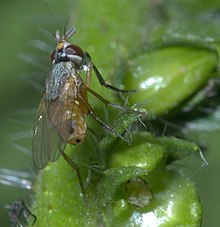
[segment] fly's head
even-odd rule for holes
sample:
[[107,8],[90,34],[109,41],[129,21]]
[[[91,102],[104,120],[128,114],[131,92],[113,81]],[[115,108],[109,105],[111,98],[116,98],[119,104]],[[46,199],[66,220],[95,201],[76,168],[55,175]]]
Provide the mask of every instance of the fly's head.
[[65,35],[61,37],[58,30],[56,32],[55,39],[57,43],[56,49],[55,49],[51,55],[51,60],[52,64],[56,64],[62,62],[67,62],[69,61],[73,63],[75,68],[77,69],[81,69],[83,66],[85,55],[84,51],[79,47],[70,43],[66,42],[66,40],[72,36],[75,32],[76,31],[74,27],[73,27],[64,34]]

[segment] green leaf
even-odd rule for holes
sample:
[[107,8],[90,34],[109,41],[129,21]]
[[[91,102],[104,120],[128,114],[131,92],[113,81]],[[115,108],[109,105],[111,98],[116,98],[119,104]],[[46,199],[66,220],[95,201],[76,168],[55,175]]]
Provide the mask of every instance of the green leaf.
[[[49,165],[39,176],[36,191],[35,203],[33,207],[33,211],[38,217],[36,226],[64,226],[95,226],[99,225],[112,226],[120,226],[123,222],[123,226],[146,226],[144,225],[154,226],[155,224],[167,226],[172,225],[187,225],[199,226],[201,219],[201,206],[194,185],[187,179],[174,172],[165,170],[165,163],[167,155],[167,151],[174,149],[178,145],[182,146],[179,152],[188,150],[188,153],[194,152],[193,146],[186,142],[176,139],[158,138],[146,133],[141,133],[134,136],[134,141],[130,146],[124,142],[114,143],[112,152],[113,156],[106,156],[108,160],[107,163],[108,168],[104,171],[97,170],[80,165],[80,169],[85,179],[85,174],[88,181],[86,188],[86,201],[83,200],[77,178],[69,165],[61,158],[57,163]],[[142,202],[141,208],[131,204],[128,199],[126,191],[126,186],[129,179],[141,177],[152,194],[152,198],[144,197],[146,203]],[[139,192],[135,193],[138,202]],[[108,151],[108,145],[102,152]],[[71,155],[73,151],[69,150],[67,154]]]
[[184,102],[186,100],[207,84],[208,79],[213,76],[213,71],[217,68],[218,62],[218,55],[213,51],[203,48],[183,46],[167,46],[149,51],[145,51],[144,53],[136,55],[134,58],[129,60],[126,66],[123,67],[128,69],[124,72],[123,71],[124,78],[123,82],[126,86],[127,89],[135,88],[139,90],[129,98],[131,104],[136,104],[142,107],[144,107],[151,116],[156,116],[167,113]]
[[193,183],[188,179],[176,173],[164,170],[162,171],[158,171],[156,175],[148,176],[148,185],[151,189],[153,198],[148,206],[140,209],[141,208],[132,207],[123,197],[115,203],[114,211],[115,215],[114,221],[111,226],[147,226],[151,227],[158,226],[200,226],[201,222],[202,208],[196,192],[196,189]]

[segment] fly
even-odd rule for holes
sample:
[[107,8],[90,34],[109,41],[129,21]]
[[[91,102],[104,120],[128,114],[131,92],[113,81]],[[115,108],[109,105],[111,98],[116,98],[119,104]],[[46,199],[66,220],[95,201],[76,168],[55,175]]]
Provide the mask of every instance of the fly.
[[[45,167],[49,161],[54,162],[62,155],[66,161],[70,164],[77,174],[82,192],[84,195],[84,189],[78,166],[66,155],[64,151],[67,143],[73,145],[80,144],[85,138],[87,127],[85,116],[89,114],[106,129],[115,135],[128,142],[123,136],[115,131],[109,126],[106,124],[96,115],[88,101],[87,94],[89,92],[105,104],[125,111],[134,112],[135,111],[110,102],[105,99],[100,95],[90,88],[91,73],[94,71],[101,85],[118,92],[134,92],[134,90],[127,91],[121,90],[111,85],[106,83],[93,63],[88,53],[84,52],[81,48],[66,41],[69,38],[77,31],[72,27],[61,37],[58,30],[56,32],[55,39],[57,44],[56,48],[51,55],[51,69],[46,80],[45,86],[45,90],[42,96],[37,113],[37,117],[35,122],[33,136],[33,160],[36,168],[41,169]],[[85,82],[81,77],[81,71],[86,71]]]

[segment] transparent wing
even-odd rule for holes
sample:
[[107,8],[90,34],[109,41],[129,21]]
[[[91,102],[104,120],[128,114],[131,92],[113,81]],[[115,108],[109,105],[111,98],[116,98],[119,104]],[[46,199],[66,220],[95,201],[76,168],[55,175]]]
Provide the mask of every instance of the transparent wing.
[[43,95],[39,106],[35,123],[34,128],[32,145],[33,159],[36,168],[41,169],[45,167],[47,165],[48,161],[56,161],[64,150],[66,145],[65,141],[63,140],[55,128],[48,116],[48,111],[51,112],[50,103],[49,105],[45,99],[45,95]]

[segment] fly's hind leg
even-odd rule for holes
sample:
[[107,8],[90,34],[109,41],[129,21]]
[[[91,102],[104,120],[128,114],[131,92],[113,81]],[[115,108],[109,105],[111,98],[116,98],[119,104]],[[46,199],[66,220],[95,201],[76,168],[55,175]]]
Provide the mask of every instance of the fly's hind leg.
[[67,154],[64,153],[66,152],[61,152],[61,153],[64,158],[72,168],[76,171],[77,177],[78,178],[81,190],[82,191],[83,199],[86,200],[85,194],[85,190],[83,184],[83,183],[79,169],[79,168],[70,158]]

